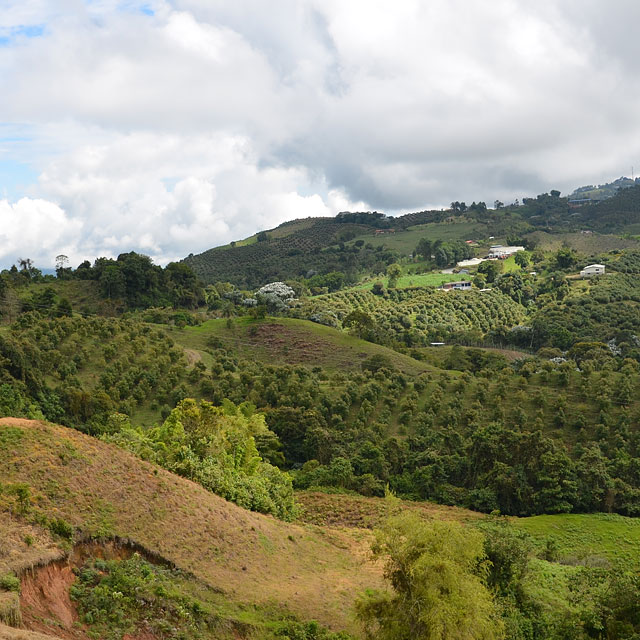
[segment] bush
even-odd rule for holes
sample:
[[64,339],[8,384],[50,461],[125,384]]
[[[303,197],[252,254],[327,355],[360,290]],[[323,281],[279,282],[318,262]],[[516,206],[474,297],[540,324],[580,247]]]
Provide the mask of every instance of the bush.
[[53,534],[69,540],[73,537],[74,530],[73,526],[64,520],[65,519],[58,519],[51,520],[48,527],[51,533]]
[[0,576],[0,590],[14,592],[19,592],[20,588],[20,581],[18,577],[12,573],[8,573],[3,576]]

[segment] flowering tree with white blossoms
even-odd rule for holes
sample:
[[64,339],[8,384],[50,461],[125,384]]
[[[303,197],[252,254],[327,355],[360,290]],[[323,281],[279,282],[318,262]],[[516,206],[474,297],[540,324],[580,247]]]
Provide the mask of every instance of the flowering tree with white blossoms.
[[274,295],[284,301],[295,298],[295,291],[283,282],[273,282],[263,286],[258,290],[256,295]]

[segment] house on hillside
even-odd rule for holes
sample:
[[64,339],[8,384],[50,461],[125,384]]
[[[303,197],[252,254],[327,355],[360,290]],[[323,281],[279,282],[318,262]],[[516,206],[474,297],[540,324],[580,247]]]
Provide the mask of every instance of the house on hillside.
[[442,285],[442,289],[446,291],[455,290],[471,290],[472,286],[471,281],[459,281],[457,282],[447,282]]
[[520,251],[524,251],[525,250],[524,246],[512,246],[492,245],[488,255],[489,259],[505,259],[514,254]]
[[605,272],[605,266],[601,264],[593,264],[587,266],[579,272],[582,278],[587,278],[592,277],[598,275],[603,275]]

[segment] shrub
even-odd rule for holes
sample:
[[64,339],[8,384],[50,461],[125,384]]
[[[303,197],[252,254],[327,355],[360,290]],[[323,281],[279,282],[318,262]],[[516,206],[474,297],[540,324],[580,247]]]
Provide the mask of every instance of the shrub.
[[51,533],[70,540],[73,536],[74,530],[73,526],[64,520],[65,519],[57,519],[51,520],[48,527]]
[[16,575],[12,573],[8,573],[0,577],[0,590],[14,592],[19,592],[20,588],[20,580]]

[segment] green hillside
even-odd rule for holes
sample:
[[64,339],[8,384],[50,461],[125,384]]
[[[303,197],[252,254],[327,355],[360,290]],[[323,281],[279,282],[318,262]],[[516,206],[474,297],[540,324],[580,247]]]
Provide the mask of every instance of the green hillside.
[[[640,632],[640,528],[640,261],[639,241],[633,237],[639,187],[633,186],[598,204],[575,207],[556,190],[506,206],[453,202],[451,210],[418,212],[391,218],[378,213],[344,212],[334,218],[299,219],[162,268],[146,257],[130,252],[44,277],[28,262],[0,274],[0,419],[0,502],[0,637],[20,637],[2,628],[3,622],[70,640],[194,640],[207,638],[273,640],[346,640],[364,635],[355,613],[373,625],[367,640],[379,640],[380,611],[402,609],[402,584],[390,583],[385,594],[360,596],[367,587],[382,587],[398,552],[407,585],[427,574],[426,589],[439,589],[444,575],[456,575],[455,585],[473,585],[468,601],[485,603],[493,612],[490,636],[514,640],[634,640]],[[492,244],[524,246],[506,259],[487,259]],[[593,262],[606,266],[605,275],[583,278],[579,271]],[[470,280],[468,291],[439,290],[443,282]],[[445,606],[452,591],[446,588],[433,601]],[[456,264],[471,257],[483,259],[462,270]]]
[[292,318],[280,318],[258,319],[243,317],[229,322],[224,319],[213,319],[196,326],[172,330],[169,336],[187,350],[187,357],[197,358],[210,367],[214,359],[208,351],[214,346],[220,346],[246,360],[253,359],[267,364],[288,365],[303,365],[323,368],[329,371],[360,371],[363,361],[374,356],[382,356],[396,369],[410,375],[418,375],[430,369],[425,363],[383,346],[372,343],[332,328],[305,320]]
[[637,228],[640,221],[640,184],[623,190],[614,196],[596,204],[583,206],[578,210],[580,222],[595,230],[609,232],[619,232],[628,231],[632,233],[637,233]]
[[277,437],[258,443],[260,455],[273,464],[292,470],[295,487],[330,486],[358,491],[366,495],[382,495],[387,484],[403,496],[513,514],[611,510],[636,515],[639,483],[635,474],[638,403],[634,390],[640,381],[636,365],[626,360],[614,371],[616,361],[607,346],[589,342],[569,354],[574,360],[536,358],[509,360],[498,351],[453,346],[428,365],[429,356],[414,348],[409,356],[331,329],[295,319],[216,320],[194,327],[168,329],[130,319],[72,318],[44,319],[26,313],[21,322],[0,334],[0,348],[6,363],[0,388],[0,412],[6,415],[49,418],[94,434],[114,434],[125,422],[111,419],[114,412],[128,415],[133,423],[146,429],[159,425],[177,403],[190,396],[219,404],[248,402],[265,414],[267,424]]
[[[217,621],[217,632],[208,637],[238,638],[253,630],[259,638],[272,638],[279,628],[267,623],[285,619],[288,612],[304,620],[317,619],[336,629],[353,628],[349,611],[355,596],[366,587],[380,585],[380,572],[372,565],[362,565],[358,556],[367,548],[367,538],[344,531],[322,531],[310,526],[289,524],[243,510],[219,498],[196,485],[139,460],[117,448],[71,430],[31,421],[1,420],[0,431],[5,453],[0,458],[0,481],[6,490],[0,497],[3,527],[13,531],[13,523],[31,536],[27,545],[22,538],[10,537],[0,559],[0,575],[55,557],[72,541],[90,538],[129,540],[141,549],[197,580],[198,584],[185,583],[178,574],[174,587],[193,600],[203,598],[202,609]],[[9,490],[13,486],[25,487],[26,500],[18,503]],[[55,619],[47,625],[51,633],[57,632]]]

